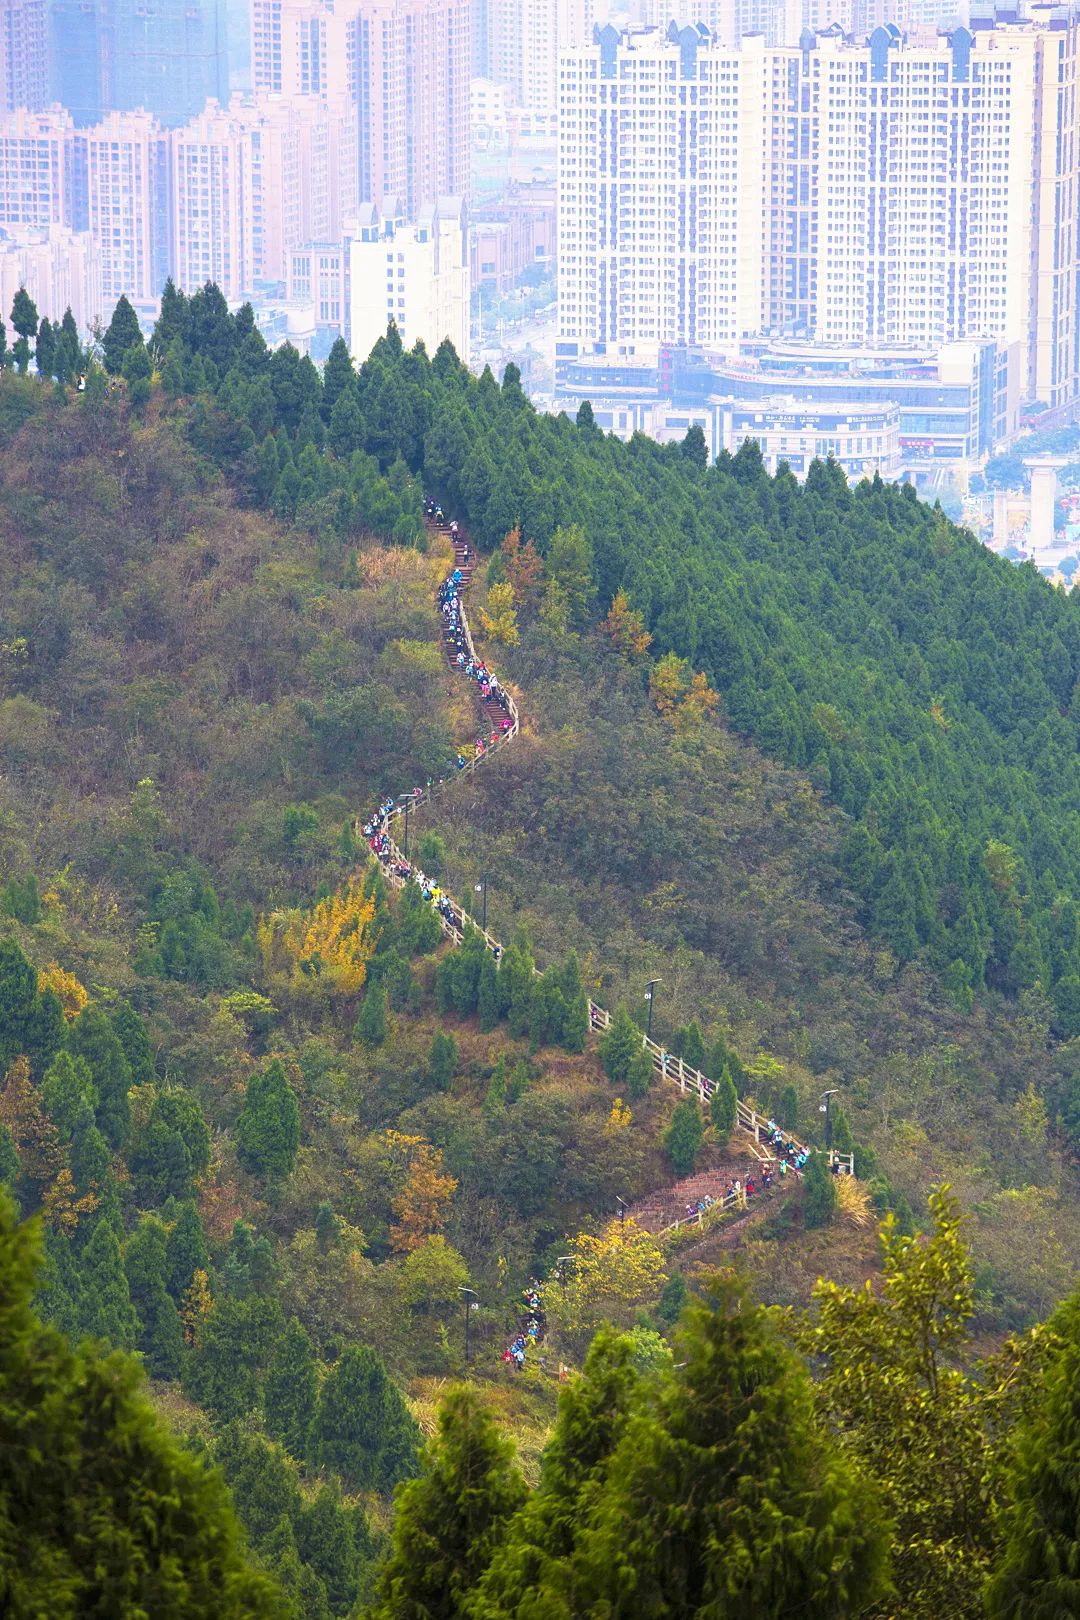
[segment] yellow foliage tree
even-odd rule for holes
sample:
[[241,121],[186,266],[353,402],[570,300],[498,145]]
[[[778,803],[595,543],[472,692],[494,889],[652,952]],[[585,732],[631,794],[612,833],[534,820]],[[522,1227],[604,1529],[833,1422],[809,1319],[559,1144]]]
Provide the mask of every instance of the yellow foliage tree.
[[551,1280],[541,1287],[541,1300],[550,1333],[565,1352],[582,1355],[597,1328],[606,1321],[629,1327],[639,1307],[656,1298],[666,1280],[662,1253],[656,1239],[631,1219],[612,1221],[600,1235],[580,1234],[571,1245],[572,1260],[563,1267],[564,1282]]
[[513,585],[508,582],[493,584],[488,593],[487,606],[480,609],[480,621],[486,635],[491,639],[509,646],[517,646],[520,641]]
[[181,1320],[184,1342],[191,1347],[196,1344],[200,1326],[212,1309],[213,1301],[207,1272],[201,1268],[195,1270],[190,1284],[183,1294],[179,1312]]
[[605,1133],[614,1136],[620,1134],[629,1127],[632,1119],[631,1109],[625,1104],[621,1098],[617,1097],[613,1100],[608,1119],[605,1124]]
[[77,1195],[71,1171],[65,1166],[58,1173],[54,1182],[44,1193],[42,1199],[42,1215],[46,1224],[71,1236],[77,1229],[80,1218],[96,1209],[99,1201],[95,1193],[89,1192],[81,1197]]
[[255,933],[267,975],[286,974],[297,984],[315,979],[342,993],[355,993],[364,987],[367,965],[376,944],[370,933],[375,910],[375,899],[364,895],[364,877],[356,875],[344,888],[307,911],[296,909],[275,912],[261,918]]
[[398,1253],[411,1253],[446,1224],[449,1203],[458,1183],[455,1177],[443,1173],[443,1153],[421,1137],[387,1130],[382,1137],[394,1170],[394,1178],[397,1184],[390,1204],[395,1221],[390,1230],[391,1244]]
[[520,528],[516,527],[505,536],[501,549],[505,575],[514,590],[516,598],[524,609],[528,609],[539,595],[544,572],[543,563],[532,540],[522,541]]
[[651,696],[658,712],[672,723],[677,732],[683,733],[695,730],[719,707],[719,695],[710,687],[706,676],[701,672],[693,673],[688,662],[670,652],[656,664],[650,676],[649,687]]
[[53,990],[60,999],[65,1019],[70,1022],[75,1019],[87,1004],[89,998],[86,990],[73,974],[66,971],[54,961],[38,972],[38,989],[40,993],[47,989]]
[[620,588],[616,593],[602,627],[616,648],[627,658],[644,656],[652,642],[651,634],[645,629],[643,616],[639,611],[632,609],[626,592]]

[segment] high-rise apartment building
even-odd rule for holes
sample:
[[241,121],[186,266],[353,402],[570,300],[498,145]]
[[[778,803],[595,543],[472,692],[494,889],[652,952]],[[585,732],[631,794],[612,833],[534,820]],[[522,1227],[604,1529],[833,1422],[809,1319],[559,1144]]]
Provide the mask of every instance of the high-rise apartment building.
[[361,205],[356,234],[350,245],[349,285],[350,297],[349,342],[354,359],[363,362],[392,319],[407,347],[421,339],[431,356],[446,337],[467,363],[469,342],[469,269],[465,210],[461,199],[443,198],[435,205],[424,206],[415,224],[407,223],[400,209],[382,217],[374,204]]
[[71,223],[79,230],[88,230],[97,247],[101,263],[102,296],[109,311],[123,293],[136,305],[154,306],[169,270],[169,239],[167,201],[168,137],[149,113],[112,113],[92,128],[74,131],[70,139],[71,163]]
[[[229,110],[213,105],[172,135],[169,145],[171,216],[171,264],[173,277],[179,287],[191,291],[213,280],[228,300],[242,297],[253,287],[255,276],[256,189],[250,129]],[[263,213],[264,198],[258,198],[260,238],[275,230]],[[292,191],[284,172],[280,176],[281,192]],[[275,224],[280,232],[280,210]],[[276,156],[282,161],[280,142]],[[284,154],[295,160],[295,152]]]
[[954,340],[991,337],[1022,344],[1026,394],[1056,408],[1076,397],[1080,383],[1080,323],[1077,316],[1080,110],[1077,98],[1078,23],[1073,13],[1033,7],[1031,19],[907,40],[895,25],[879,28],[860,46],[831,28],[794,49],[769,49],[758,36],[736,47],[715,45],[704,28],[617,34],[611,27],[560,61],[559,329],[564,353],[598,348],[627,353],[661,342],[727,346],[756,333],[788,334],[828,343],[936,347]]
[[0,119],[0,227],[63,225],[70,221],[70,145],[73,126],[70,116],[62,109],[54,107],[39,113],[17,110]]
[[85,126],[98,122],[112,105],[112,75],[114,55],[114,36],[111,0],[49,0],[49,56],[51,97],[70,113],[76,125]]
[[0,229],[0,311],[9,311],[16,291],[24,285],[42,317],[58,322],[69,307],[79,328],[84,331],[106,314],[101,288],[100,263],[96,246],[88,232],[73,232],[67,226],[7,227]]
[[45,106],[49,98],[46,0],[0,0],[0,113],[21,108],[36,111]]
[[224,0],[111,0],[114,46],[108,106],[120,109],[146,109],[167,126],[175,126],[198,114],[210,98],[225,103],[229,95],[227,21]]

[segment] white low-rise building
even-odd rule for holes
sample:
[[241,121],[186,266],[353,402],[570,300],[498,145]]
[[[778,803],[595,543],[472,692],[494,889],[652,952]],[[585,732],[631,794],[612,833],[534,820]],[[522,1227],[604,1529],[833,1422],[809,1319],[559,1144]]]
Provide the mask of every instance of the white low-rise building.
[[432,357],[443,340],[449,339],[463,362],[468,362],[470,284],[466,210],[461,198],[441,198],[437,204],[421,209],[415,223],[405,223],[400,207],[392,200],[385,201],[381,212],[374,204],[363,205],[351,234],[349,278],[350,317],[348,330],[351,353],[361,363],[393,320],[407,348],[421,340]]

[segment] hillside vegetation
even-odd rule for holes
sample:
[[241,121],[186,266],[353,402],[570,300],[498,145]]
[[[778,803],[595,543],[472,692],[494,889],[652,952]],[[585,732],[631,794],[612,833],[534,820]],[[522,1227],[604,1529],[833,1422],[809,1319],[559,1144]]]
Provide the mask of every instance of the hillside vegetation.
[[[339,345],[323,375],[288,347],[272,354],[211,287],[189,300],[170,292],[150,351],[121,304],[80,393],[65,375],[0,375],[0,1178],[42,1229],[36,1308],[51,1325],[141,1356],[161,1411],[192,1453],[220,1465],[251,1543],[252,1575],[230,1526],[211,1570],[299,1617],[546,1612],[642,1613],[634,1573],[647,1570],[654,1613],[698,1614],[718,1576],[711,1554],[686,1564],[687,1590],[667,1609],[677,1564],[648,1563],[646,1502],[657,1548],[684,1510],[670,1463],[721,1366],[751,1392],[698,1447],[718,1491],[754,1460],[727,1439],[767,1411],[780,1452],[802,1459],[752,1516],[787,1515],[795,1541],[733,1541],[762,1577],[737,1602],[780,1613],[797,1542],[800,1592],[819,1613],[978,1614],[987,1573],[999,1567],[1003,1605],[1023,1560],[1023,1523],[997,1511],[1039,1483],[1013,1470],[1004,1428],[1029,1418],[1071,1328],[1030,1329],[1072,1286],[1079,1233],[1072,1154],[1080,1129],[1080,1054],[1069,1008],[1077,965],[1070,883],[1073,754],[1045,784],[1017,752],[1027,722],[958,695],[972,627],[951,594],[967,576],[990,623],[1023,622],[994,652],[1006,695],[1055,639],[1073,657],[1076,604],[986,558],[942,518],[896,490],[846,487],[820,466],[804,491],[741,457],[705,470],[698,446],[617,445],[581,424],[536,418],[513,378],[471,380],[449,349],[405,354],[392,331],[358,374]],[[380,797],[447,774],[479,723],[468,687],[449,672],[433,602],[452,552],[422,521],[428,489],[467,514],[490,555],[469,607],[487,657],[520,693],[523,736],[414,820],[412,857],[487,916],[506,946],[498,965],[473,932],[452,951],[415,885],[393,896],[354,828]],[[732,1115],[736,1089],[814,1144],[826,1141],[819,1096],[838,1088],[828,1125],[861,1174],[839,1193],[820,1155],[746,1216],[661,1240],[616,1207],[678,1208],[680,1177],[747,1173]],[[655,1034],[723,1083],[709,1118],[634,1060],[646,981],[659,976]],[[814,1287],[820,1269],[856,1284],[878,1268],[874,1216],[891,1209],[880,1310],[856,1347],[849,1328],[864,1296]],[[737,1248],[760,1298],[815,1310],[779,1323],[708,1265]],[[910,660],[930,662],[923,591],[941,599],[934,659],[955,681],[925,697]],[[970,1265],[950,1199],[935,1199],[930,1243],[914,1238],[932,1182],[945,1179],[969,1208]],[[927,1508],[939,1433],[965,1460],[953,1494]],[[1024,1332],[983,1375],[968,1377],[971,1333]],[[0,1258],[28,1289],[30,1240],[0,1211]],[[500,1354],[538,1308],[546,1337],[515,1375]],[[748,661],[739,680],[717,659],[723,603]],[[608,1041],[587,1043],[588,992],[618,1013]],[[464,1372],[468,1321],[475,1394],[439,1405],[444,1381]],[[560,1369],[579,1369],[604,1322],[590,1372],[556,1407]],[[740,706],[751,692],[786,716],[781,736]],[[1075,721],[1048,700],[1038,723],[1061,742]],[[836,770],[867,771],[864,802],[846,803]],[[465,487],[489,435],[495,484]],[[49,1336],[40,1342],[67,1383],[83,1375]],[[580,1429],[572,1391],[614,1421]],[[947,1296],[929,1361],[919,1324]],[[493,1413],[514,1430],[523,1478],[493,1426]],[[674,1323],[691,1293],[716,1307],[693,1307],[673,1356]],[[453,1517],[481,1476],[479,1517]],[[892,595],[875,593],[891,545]]]

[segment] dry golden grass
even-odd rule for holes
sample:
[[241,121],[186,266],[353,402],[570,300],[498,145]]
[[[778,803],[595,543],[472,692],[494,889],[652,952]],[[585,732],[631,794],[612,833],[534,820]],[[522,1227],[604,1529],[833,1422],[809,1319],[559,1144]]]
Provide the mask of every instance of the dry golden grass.
[[836,1178],[838,1213],[839,1217],[848,1224],[859,1229],[866,1229],[874,1223],[876,1217],[871,1204],[869,1191],[865,1185],[856,1180],[853,1176],[842,1175]]

